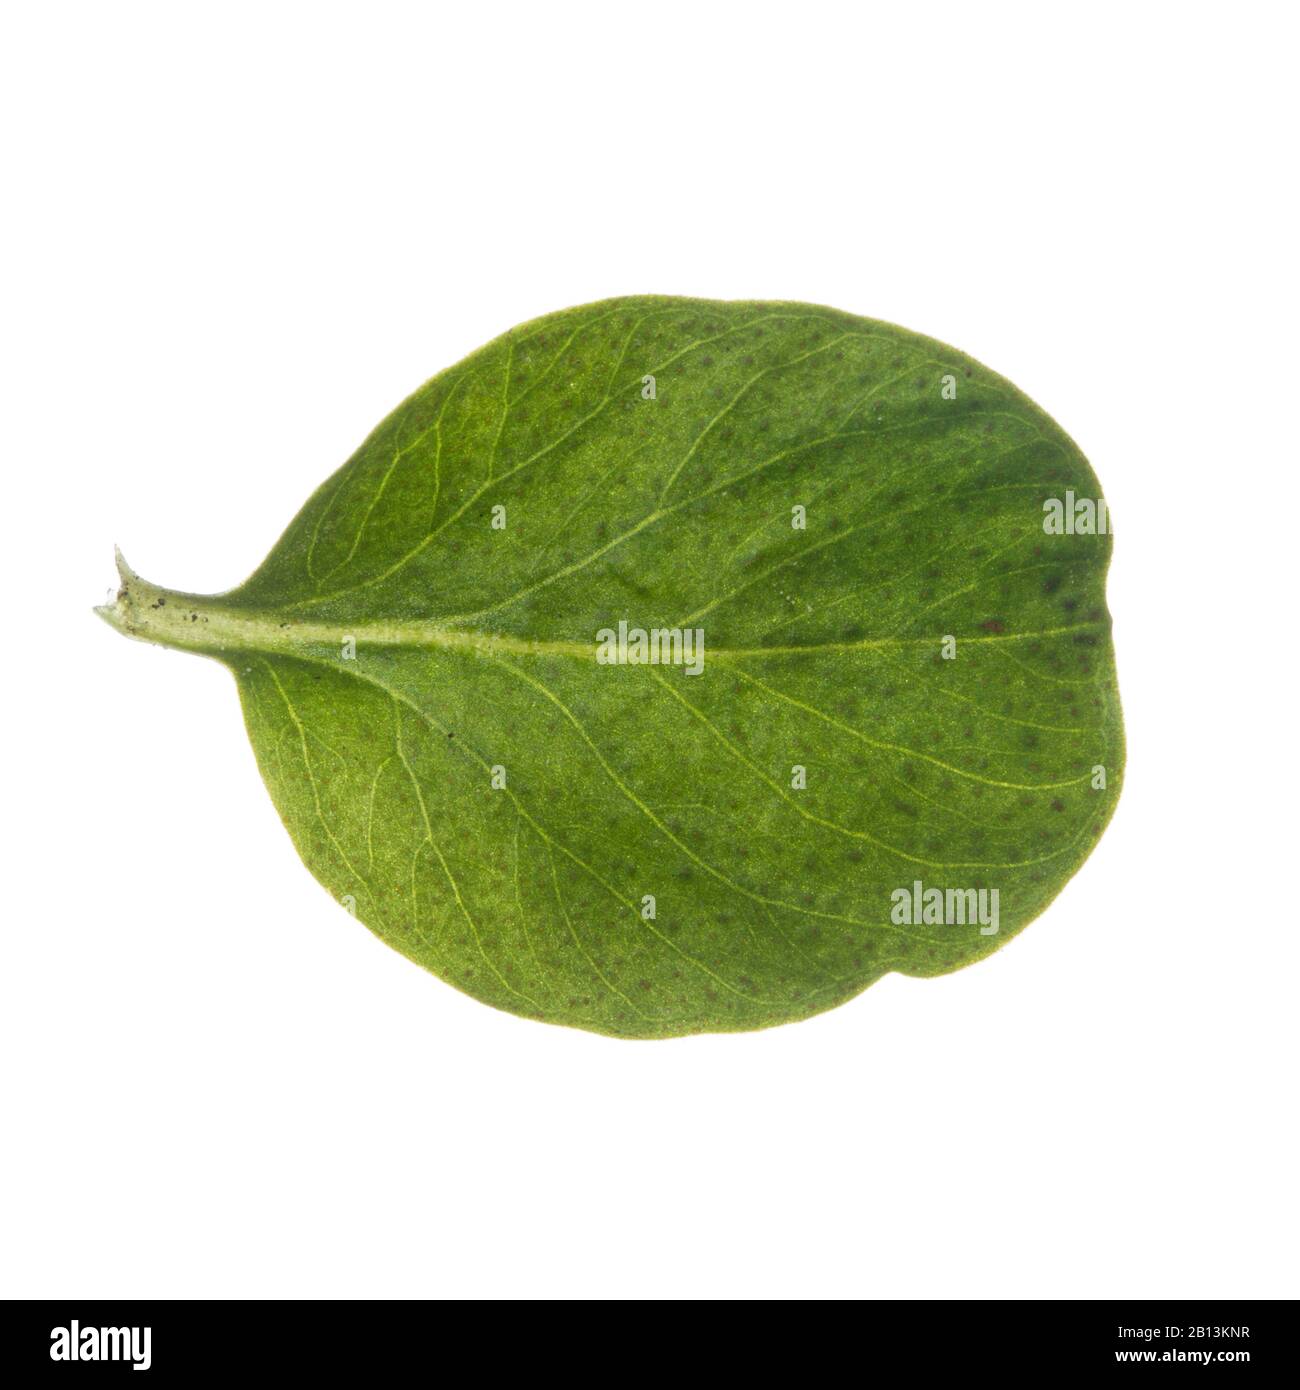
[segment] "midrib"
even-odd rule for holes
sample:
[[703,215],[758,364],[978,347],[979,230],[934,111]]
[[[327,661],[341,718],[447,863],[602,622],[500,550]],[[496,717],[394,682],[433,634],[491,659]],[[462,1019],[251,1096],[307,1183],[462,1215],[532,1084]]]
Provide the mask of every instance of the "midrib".
[[[291,656],[317,652],[321,646],[341,650],[349,638],[359,649],[367,646],[559,657],[594,662],[597,650],[595,631],[587,641],[534,639],[420,621],[339,623],[294,620],[272,611],[243,610],[225,606],[218,598],[163,590],[138,578],[119,560],[124,584],[114,603],[95,610],[123,634],[145,641],[211,655],[244,651]],[[705,660],[884,649],[936,643],[939,635],[868,638],[846,642],[742,648],[710,647],[705,636]],[[959,643],[1011,642],[1050,637],[1105,627],[1100,621],[1023,633],[977,634],[958,638]]]

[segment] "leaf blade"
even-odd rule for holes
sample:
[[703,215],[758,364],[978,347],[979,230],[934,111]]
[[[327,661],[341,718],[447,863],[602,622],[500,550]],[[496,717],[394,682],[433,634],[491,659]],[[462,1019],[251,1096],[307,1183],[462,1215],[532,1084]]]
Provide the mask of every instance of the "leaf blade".
[[[123,628],[221,657],[235,670],[259,767],[305,863],[383,939],[470,994],[517,1013],[631,1037],[756,1027],[808,1016],[864,988],[887,970],[933,974],[982,957],[1034,918],[1084,859],[1118,795],[1124,752],[1104,592],[1110,534],[1046,536],[1041,502],[1049,491],[1102,496],[1074,443],[1015,388],[950,348],[885,325],[803,305],[718,303],[647,298],[584,306],[513,330],[415,392],[312,497],[249,582],[213,601],[136,587]],[[621,618],[650,628],[705,628],[704,669],[598,665],[595,634]],[[891,895],[920,876],[953,893],[998,889],[1004,905],[996,937],[960,924],[891,921]],[[806,529],[790,525],[794,505],[806,507]]]

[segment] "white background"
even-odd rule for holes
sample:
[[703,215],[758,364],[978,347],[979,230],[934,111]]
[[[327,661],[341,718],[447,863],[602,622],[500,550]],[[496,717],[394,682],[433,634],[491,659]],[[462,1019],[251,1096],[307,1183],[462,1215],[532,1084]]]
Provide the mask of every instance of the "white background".
[[[650,5],[12,4],[0,35],[3,152],[4,852],[0,1025],[0,1294],[13,1295],[1264,1296],[1296,1296],[1296,398],[1295,41],[1281,5]],[[299,862],[259,781],[229,676],[216,664],[122,640],[90,614],[112,586],[114,541],[145,577],[178,589],[220,591],[246,577],[311,490],[419,382],[518,321],[575,303],[626,292],[802,299],[894,321],[955,344],[1013,379],[1076,437],[1103,480],[1118,530],[1110,593],[1130,752],[1126,792],[1103,843],[1047,914],[993,959],[938,981],[890,977],[838,1011],[766,1033],[632,1044],[519,1020],[472,1002],[390,951],[330,902]]]

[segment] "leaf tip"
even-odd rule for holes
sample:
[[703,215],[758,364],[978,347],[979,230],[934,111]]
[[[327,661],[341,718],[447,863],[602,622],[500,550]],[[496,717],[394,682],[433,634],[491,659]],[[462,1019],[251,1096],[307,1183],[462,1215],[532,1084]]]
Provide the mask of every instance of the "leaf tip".
[[140,582],[138,577],[128,564],[119,547],[115,545],[114,550],[116,567],[120,583],[118,591],[112,601],[94,607],[94,613],[119,632],[127,632],[127,600],[129,586]]
[[116,568],[122,584],[125,585],[134,581],[138,581],[138,577],[128,564],[120,548],[115,545],[114,550]]

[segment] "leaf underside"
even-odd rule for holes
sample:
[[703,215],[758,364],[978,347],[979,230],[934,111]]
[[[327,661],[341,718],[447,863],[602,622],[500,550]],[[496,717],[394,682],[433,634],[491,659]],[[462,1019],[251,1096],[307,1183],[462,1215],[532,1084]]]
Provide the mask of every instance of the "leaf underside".
[[[1108,529],[1045,531],[1050,499],[1101,499],[1099,483],[1072,440],[1011,384],[951,348],[892,326],[809,305],[636,297],[584,306],[519,326],[429,382],[389,416],[305,505],[256,574],[218,598],[168,593],[129,575],[107,618],[129,634],[214,655],[233,669],[261,773],[303,860],[327,889],[391,946],[477,999],[527,1017],[633,1038],[756,1028],[806,1017],[844,1001],[886,973],[942,974],[990,953],[1042,911],[1086,857],[1111,815],[1122,781],[1123,739],[1104,586],[1112,541]],[[598,634],[619,626],[703,633],[702,666],[598,661]],[[997,892],[997,922],[919,919],[910,909],[928,889]]]

